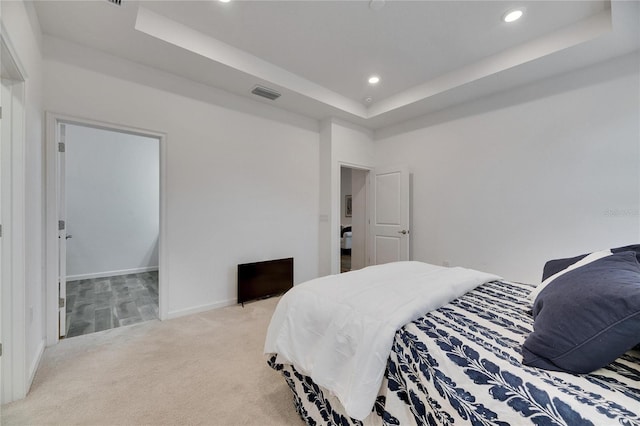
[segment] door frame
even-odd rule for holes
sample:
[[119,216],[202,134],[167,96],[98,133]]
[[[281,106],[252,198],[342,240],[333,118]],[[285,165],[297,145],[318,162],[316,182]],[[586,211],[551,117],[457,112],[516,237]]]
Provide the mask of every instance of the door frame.
[[2,140],[3,153],[1,170],[3,174],[1,194],[3,198],[2,209],[3,236],[0,240],[2,245],[2,276],[0,280],[2,327],[1,332],[3,347],[0,367],[4,373],[0,385],[1,404],[23,398],[26,394],[33,377],[27,368],[26,351],[26,295],[25,232],[26,160],[25,156],[26,122],[25,100],[26,96],[25,82],[28,76],[3,25],[0,31],[0,39],[3,69],[9,76],[11,96],[11,104],[9,114],[4,113],[10,120],[12,138],[8,141]]
[[46,222],[45,227],[46,233],[46,324],[47,346],[55,345],[59,341],[58,318],[59,313],[58,304],[58,264],[59,260],[58,243],[58,201],[59,191],[57,179],[59,173],[57,157],[58,153],[57,134],[58,124],[70,124],[149,137],[159,140],[159,183],[160,189],[159,200],[159,235],[158,239],[159,253],[159,319],[164,320],[168,318],[168,253],[166,241],[167,229],[167,199],[166,195],[167,181],[166,163],[167,141],[167,135],[161,132],[73,116],[52,112],[46,112]]
[[[370,266],[370,244],[369,239],[371,223],[371,211],[372,207],[370,193],[370,180],[371,172],[374,168],[349,162],[337,161],[337,187],[335,192],[337,196],[334,200],[334,211],[332,217],[335,218],[331,223],[331,270],[331,274],[336,274],[340,273],[340,263],[341,255],[339,235],[339,230],[341,214],[341,203],[342,199],[341,188],[341,168],[343,167],[367,172],[367,177],[365,183],[365,190],[367,195],[366,206],[366,220],[367,224],[366,228],[365,255],[365,266]],[[337,204],[335,201],[337,198]]]

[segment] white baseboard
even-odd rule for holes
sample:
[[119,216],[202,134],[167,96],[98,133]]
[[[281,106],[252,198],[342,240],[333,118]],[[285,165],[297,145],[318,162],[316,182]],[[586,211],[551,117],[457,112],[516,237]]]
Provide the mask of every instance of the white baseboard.
[[157,266],[152,266],[150,267],[145,267],[137,268],[122,270],[110,271],[95,273],[88,274],[68,275],[66,278],[67,281],[72,281],[86,279],[90,279],[107,277],[140,273],[147,272],[156,271],[160,268]]
[[191,308],[169,312],[166,319],[172,319],[184,316],[198,313],[221,308],[237,304],[237,299],[229,299],[222,301],[198,306]]
[[46,345],[46,340],[42,339],[38,345],[37,354],[32,363],[29,367],[28,378],[26,385],[26,391],[28,395],[30,389],[34,379],[36,373],[41,361]]

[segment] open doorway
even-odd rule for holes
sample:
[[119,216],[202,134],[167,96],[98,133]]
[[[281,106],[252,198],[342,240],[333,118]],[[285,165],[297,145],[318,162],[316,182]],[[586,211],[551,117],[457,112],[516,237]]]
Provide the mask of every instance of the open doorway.
[[60,253],[60,297],[65,300],[59,316],[60,337],[73,337],[159,318],[159,254],[160,140],[156,137],[129,133],[118,130],[73,123],[58,122],[58,132],[64,142],[59,150],[58,173],[60,232],[59,239]]
[[367,194],[367,178],[370,171],[341,165],[340,182],[341,193],[340,198],[340,218],[341,222],[340,231],[340,273],[360,269],[366,266],[368,231]]

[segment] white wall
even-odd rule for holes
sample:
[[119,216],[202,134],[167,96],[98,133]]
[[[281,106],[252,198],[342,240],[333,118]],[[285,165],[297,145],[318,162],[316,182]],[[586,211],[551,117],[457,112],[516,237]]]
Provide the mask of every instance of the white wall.
[[445,262],[498,273],[508,279],[535,283],[539,281],[546,260],[640,241],[640,157],[639,58],[636,54],[438,113],[428,117],[378,132],[376,146],[376,164],[407,163],[413,174],[413,258],[438,264]]
[[352,176],[351,169],[346,167],[341,167],[340,178],[340,186],[341,190],[340,199],[340,214],[341,218],[340,224],[344,226],[351,225],[352,221],[352,216],[346,216],[346,195],[352,195]]
[[319,259],[318,272],[319,276],[324,276],[332,273],[332,258],[339,253],[339,248],[333,248],[332,245],[336,244],[333,235],[337,231],[333,226],[332,219],[333,205],[336,194],[332,193],[332,145],[332,129],[333,125],[331,120],[323,120],[320,124],[319,147],[319,213],[319,232],[318,236],[319,246]]
[[339,229],[341,217],[340,209],[341,205],[340,176],[342,166],[361,168],[372,168],[374,161],[374,148],[372,132],[355,125],[336,119],[329,119],[322,122],[320,134],[320,210],[320,237],[319,241],[320,259],[319,271],[320,275],[335,274],[339,272]]
[[240,263],[293,256],[295,260],[295,283],[317,277],[318,267],[319,135],[317,122],[167,74],[61,42],[47,44],[45,67],[45,104],[47,109],[61,113],[167,133],[166,213],[167,229],[166,241],[168,266],[159,272],[168,282],[168,310],[171,317],[236,302],[236,266]]
[[[341,166],[345,165],[350,167],[372,169],[374,162],[374,151],[373,134],[368,130],[355,125],[338,120],[333,120],[332,131],[332,142],[333,146],[332,155],[332,167],[331,167],[333,179],[332,183],[333,193],[337,195],[337,180],[340,172]],[[361,238],[357,236],[355,241],[352,239],[352,257],[354,254],[354,248],[356,257],[360,260],[363,247]],[[332,273],[339,273],[339,256],[335,254],[332,258]],[[338,217],[334,212],[334,217]],[[354,242],[357,245],[353,247]]]
[[158,269],[159,205],[159,139],[83,126],[66,124],[65,176],[66,180],[66,232],[73,237],[67,240],[67,280],[109,276]]
[[23,236],[13,236],[24,240],[24,247],[14,256],[20,256],[24,261],[24,285],[18,284],[22,293],[16,296],[23,302],[13,308],[15,317],[20,319],[19,324],[7,322],[5,313],[3,317],[3,332],[6,327],[11,327],[24,333],[11,343],[5,342],[5,353],[2,358],[4,367],[8,351],[18,351],[21,359],[13,359],[11,368],[3,368],[3,383],[9,374],[20,375],[19,386],[13,388],[12,395],[3,393],[3,402],[22,397],[26,394],[44,347],[44,256],[44,205],[42,137],[43,119],[42,98],[43,86],[41,44],[39,24],[32,4],[19,1],[13,2],[2,2],[2,23],[9,41],[17,55],[17,60],[25,73],[24,94],[25,119],[24,132],[24,161],[18,174],[24,173],[24,193],[18,196],[24,199],[23,209],[13,206],[24,213],[24,218],[13,218],[19,221],[24,230]]

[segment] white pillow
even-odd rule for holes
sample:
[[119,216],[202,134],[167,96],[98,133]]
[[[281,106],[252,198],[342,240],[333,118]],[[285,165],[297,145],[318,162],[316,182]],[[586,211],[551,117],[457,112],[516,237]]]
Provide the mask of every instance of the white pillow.
[[545,280],[539,285],[529,294],[528,299],[534,302],[539,293],[548,285],[557,278],[563,275],[568,272],[580,267],[588,264],[600,259],[611,255],[612,254],[611,250],[607,249],[602,251],[594,252],[564,269],[549,277]]

